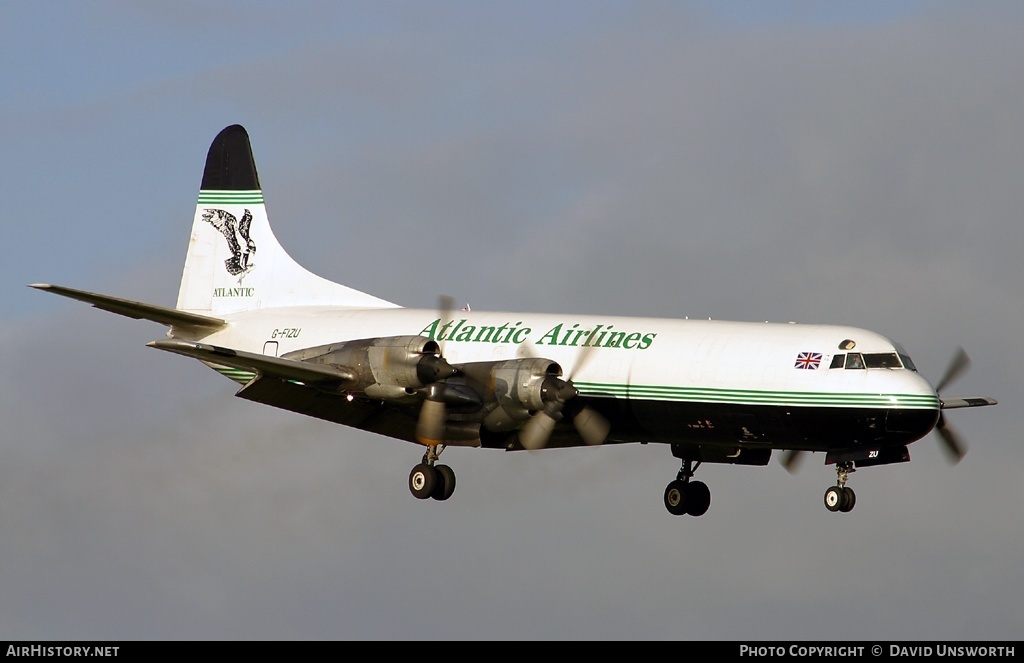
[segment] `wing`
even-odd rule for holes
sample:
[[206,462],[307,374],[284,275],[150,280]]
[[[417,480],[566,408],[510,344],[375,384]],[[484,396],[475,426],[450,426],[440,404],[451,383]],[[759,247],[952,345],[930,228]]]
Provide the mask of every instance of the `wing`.
[[[559,364],[540,357],[461,364],[454,368],[441,357],[437,343],[425,336],[358,339],[308,348],[277,357],[194,341],[162,340],[150,342],[148,346],[197,359],[215,367],[231,368],[245,372],[245,384],[236,395],[242,398],[401,439],[429,444],[460,442],[475,446],[485,444],[512,449],[604,444],[610,429],[606,418],[577,399],[579,393],[570,380],[562,379]],[[563,418],[577,431],[570,437],[554,429]]]
[[148,346],[197,359],[206,363],[234,368],[256,374],[235,395],[241,398],[317,418],[409,441],[415,441],[415,412],[407,407],[386,403],[380,399],[357,398],[353,399],[342,397],[341,393],[359,379],[352,373],[340,367],[241,351],[208,344],[177,340],[159,340],[150,342]]

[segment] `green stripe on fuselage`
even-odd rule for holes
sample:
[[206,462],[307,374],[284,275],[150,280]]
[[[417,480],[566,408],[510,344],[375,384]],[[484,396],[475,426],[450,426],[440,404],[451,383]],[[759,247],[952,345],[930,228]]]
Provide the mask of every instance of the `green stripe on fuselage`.
[[844,393],[725,389],[696,387],[684,387],[587,382],[573,380],[574,384],[584,396],[594,396],[609,395],[622,398],[656,400],[790,406],[873,407],[895,409],[939,409],[938,398],[932,395],[910,394]]
[[[684,402],[728,403],[737,404],[791,406],[852,407],[898,409],[939,409],[938,398],[929,395],[852,393],[768,391],[690,387],[678,387],[573,381],[574,385],[580,390],[581,395],[594,397],[609,396],[645,400]],[[221,366],[211,365],[213,369],[228,378],[241,384],[246,384],[256,376],[255,372]]]

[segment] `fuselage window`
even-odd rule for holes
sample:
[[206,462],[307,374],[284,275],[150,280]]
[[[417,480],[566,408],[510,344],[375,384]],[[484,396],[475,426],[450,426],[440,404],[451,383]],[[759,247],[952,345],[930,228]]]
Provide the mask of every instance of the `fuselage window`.
[[863,369],[865,368],[861,353],[849,353],[846,357],[845,369]]
[[903,366],[907,369],[915,372],[917,371],[916,367],[910,357],[904,354],[900,354],[898,355],[902,362]]
[[843,368],[845,363],[845,354],[838,354],[834,355],[829,369]]

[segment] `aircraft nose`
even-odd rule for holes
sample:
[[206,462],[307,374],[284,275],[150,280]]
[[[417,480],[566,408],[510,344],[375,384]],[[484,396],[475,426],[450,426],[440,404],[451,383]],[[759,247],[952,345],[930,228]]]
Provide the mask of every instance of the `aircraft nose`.
[[888,432],[898,434],[905,437],[904,443],[908,443],[922,438],[934,429],[939,420],[939,411],[935,409],[896,409],[887,411],[885,427]]
[[939,398],[932,386],[918,374],[907,371],[901,375],[899,394],[896,398],[899,407],[890,409],[886,416],[886,431],[907,436],[907,443],[919,439],[931,432],[938,423],[940,412]]

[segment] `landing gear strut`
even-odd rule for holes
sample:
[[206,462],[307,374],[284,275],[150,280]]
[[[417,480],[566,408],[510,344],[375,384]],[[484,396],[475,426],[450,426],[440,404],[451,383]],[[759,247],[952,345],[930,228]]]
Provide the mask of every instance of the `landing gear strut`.
[[700,464],[699,460],[694,466],[694,461],[687,459],[682,459],[682,465],[676,479],[667,485],[664,496],[664,503],[668,511],[674,515],[681,515],[686,514],[695,516],[703,515],[708,509],[711,501],[710,489],[701,481],[690,481],[696,469]]
[[430,445],[425,453],[420,464],[415,465],[409,477],[409,488],[414,497],[421,499],[432,498],[439,501],[447,500],[454,492],[456,483],[454,471],[447,465],[436,464],[440,454],[444,449],[446,445]]
[[837,479],[837,485],[827,489],[824,495],[824,504],[829,511],[849,512],[853,509],[856,503],[856,496],[853,490],[845,485],[849,474],[855,471],[853,463],[849,461],[836,463]]

